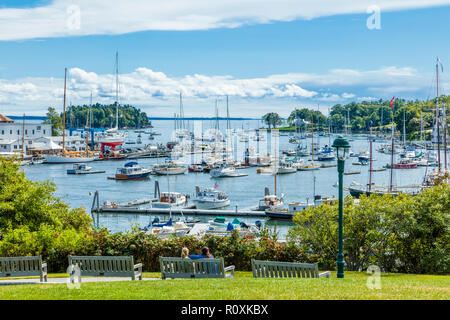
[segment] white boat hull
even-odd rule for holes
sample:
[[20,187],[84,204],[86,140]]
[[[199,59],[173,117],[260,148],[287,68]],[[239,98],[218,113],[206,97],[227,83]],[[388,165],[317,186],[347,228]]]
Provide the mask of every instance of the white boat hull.
[[160,169],[154,169],[153,172],[158,175],[174,175],[183,174],[189,169],[184,167],[183,167],[181,168],[173,168],[168,169],[168,170],[164,168]]
[[226,207],[230,205],[230,201],[231,200],[227,199],[222,201],[221,200],[217,201],[212,201],[198,200],[194,200],[197,209],[203,209],[207,210],[212,209],[216,209]]

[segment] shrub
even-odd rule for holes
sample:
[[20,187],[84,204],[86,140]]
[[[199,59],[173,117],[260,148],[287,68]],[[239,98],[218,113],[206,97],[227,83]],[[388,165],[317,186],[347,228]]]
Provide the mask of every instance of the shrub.
[[[344,203],[344,252],[347,270],[365,270],[370,264],[375,264],[381,267],[384,271],[414,273],[450,273],[450,185],[443,184],[426,190],[416,196],[403,194],[396,196],[387,195],[379,196],[374,194],[368,197],[363,195],[357,204],[349,196]],[[302,250],[319,255],[317,260],[322,267],[329,268],[335,268],[336,264],[338,229],[338,205],[329,205],[325,204],[299,213],[293,218],[296,225],[289,233],[290,240],[297,242]]]

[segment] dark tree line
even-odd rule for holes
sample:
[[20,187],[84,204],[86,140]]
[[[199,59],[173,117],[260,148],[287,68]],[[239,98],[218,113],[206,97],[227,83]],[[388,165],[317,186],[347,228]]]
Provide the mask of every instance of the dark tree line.
[[[395,129],[402,131],[405,123],[405,129],[408,139],[416,139],[420,136],[421,124],[421,117],[423,126],[426,136],[432,129],[435,118],[436,99],[422,100],[406,100],[397,98],[393,102],[394,108],[391,107],[390,100],[385,100],[353,102],[343,105],[337,104],[330,108],[330,113],[327,117],[318,110],[303,108],[293,110],[287,120],[288,126],[295,126],[298,122],[295,121],[300,119],[309,123],[314,120],[314,127],[318,130],[328,130],[329,125],[334,132],[342,132],[346,131],[357,132],[381,131],[390,132],[393,117]],[[450,103],[450,96],[443,95],[439,97],[439,106],[447,105],[447,110]],[[273,126],[270,120],[277,118],[278,114],[272,112],[263,117],[267,124]],[[450,112],[447,111],[447,124],[450,120]]]
[[[116,121],[116,108],[115,104],[107,105],[102,105],[97,103],[97,104],[91,106],[90,119],[89,124],[94,128],[106,128],[115,127]],[[119,106],[119,119],[118,117],[119,128],[138,128],[148,126],[149,121],[146,113],[141,111],[141,110],[130,105]],[[82,106],[70,106],[66,112],[66,127],[85,127],[89,107],[87,104]]]

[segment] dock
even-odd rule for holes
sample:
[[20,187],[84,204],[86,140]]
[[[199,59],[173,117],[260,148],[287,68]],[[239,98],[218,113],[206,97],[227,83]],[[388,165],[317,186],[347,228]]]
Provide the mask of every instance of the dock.
[[206,216],[226,216],[243,217],[266,218],[265,212],[261,211],[227,210],[209,210],[190,208],[191,209],[175,208],[144,208],[146,209],[124,207],[118,208],[101,208],[92,208],[92,212],[99,213],[110,213],[133,214],[145,214],[154,215],[152,214],[167,215],[173,214],[177,215]]
[[71,172],[68,171],[67,174],[75,175],[79,175],[96,174],[104,173],[107,171],[99,170],[91,170],[87,171]]

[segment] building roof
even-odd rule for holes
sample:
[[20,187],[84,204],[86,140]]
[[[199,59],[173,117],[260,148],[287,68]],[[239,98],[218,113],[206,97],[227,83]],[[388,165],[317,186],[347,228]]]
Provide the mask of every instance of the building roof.
[[14,123],[14,120],[11,119],[5,116],[0,114],[0,123]]

